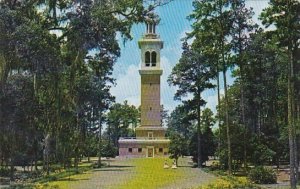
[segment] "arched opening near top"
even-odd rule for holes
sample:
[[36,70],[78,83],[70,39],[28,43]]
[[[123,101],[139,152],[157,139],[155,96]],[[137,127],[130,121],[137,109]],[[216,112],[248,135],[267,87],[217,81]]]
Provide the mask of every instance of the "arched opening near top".
[[152,62],[151,66],[154,67],[156,66],[157,60],[157,54],[154,50],[151,54],[151,64]]
[[149,67],[150,65],[150,53],[148,50],[145,54],[145,61],[146,67]]

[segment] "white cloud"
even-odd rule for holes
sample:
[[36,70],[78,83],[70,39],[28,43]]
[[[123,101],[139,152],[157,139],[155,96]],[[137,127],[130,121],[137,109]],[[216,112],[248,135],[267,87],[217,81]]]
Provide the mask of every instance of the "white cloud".
[[[214,113],[215,115],[217,112],[216,107],[218,104],[218,98],[217,89],[213,89],[205,91],[203,95],[203,99],[207,102],[205,106],[205,108],[207,108],[211,109]],[[220,89],[220,92],[221,98],[224,93],[224,89]]]
[[253,17],[253,21],[256,23],[258,23],[261,27],[262,25],[262,24],[260,20],[258,19],[261,13],[268,5],[269,0],[261,0],[257,1],[246,1],[246,5],[248,8],[252,7],[255,14]]
[[129,104],[137,106],[141,105],[140,104],[140,78],[138,70],[139,70],[139,67],[133,64],[127,68],[127,69],[125,73],[118,76],[116,80],[117,85],[111,89],[111,93],[116,97],[116,102],[122,103],[126,100],[127,100]]
[[[117,86],[112,87],[111,91],[112,95],[116,96],[116,102],[123,103],[126,99],[129,104],[137,106],[141,105],[140,104],[140,97],[141,89],[140,76],[138,71],[140,67],[135,65],[130,65],[124,74],[119,75],[116,80]],[[173,67],[169,60],[164,56],[160,58],[163,71],[163,75],[161,77],[161,104],[170,112],[180,103],[173,100],[176,88],[168,85],[167,81],[168,77],[171,73]]]
[[165,106],[163,107],[168,110],[170,112],[175,109],[175,108],[179,103],[174,100],[174,96],[176,89],[174,86],[169,86],[167,80],[172,71],[173,67],[173,66],[167,57],[163,56],[161,58],[161,65],[163,70],[163,74],[161,78],[161,104]]

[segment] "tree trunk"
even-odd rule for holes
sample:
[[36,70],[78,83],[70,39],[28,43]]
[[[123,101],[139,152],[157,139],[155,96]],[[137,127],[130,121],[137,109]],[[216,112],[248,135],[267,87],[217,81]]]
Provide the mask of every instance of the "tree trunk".
[[100,110],[99,111],[99,139],[98,144],[99,142],[98,151],[99,149],[98,154],[98,166],[100,169],[101,165],[101,153],[102,143],[102,139],[101,132],[102,128],[101,124],[102,120],[102,116]]
[[217,63],[217,91],[218,95],[217,93],[218,97],[218,112],[219,116],[218,125],[219,130],[218,145],[218,155],[220,158],[221,148],[221,124],[220,122],[221,118],[220,120],[221,116],[221,110],[220,106],[221,108],[220,101],[221,101],[220,98],[221,100],[220,95],[220,81],[219,66]]
[[10,164],[10,180],[13,181],[14,181],[14,165],[13,160],[11,157]]
[[[219,22],[221,31],[220,40],[219,38],[221,45],[221,51],[223,71],[224,92],[225,104],[225,122],[226,128],[227,142],[228,154],[227,152],[228,160],[228,171],[229,175],[231,175],[232,169],[231,149],[231,141],[230,136],[229,119],[228,104],[227,89],[227,80],[226,75],[227,67],[225,59],[225,43],[224,24],[223,19],[222,17],[220,21]],[[222,15],[223,11],[223,9],[222,9],[224,5],[221,0],[221,2],[219,2],[219,14]]]
[[200,168],[202,167],[202,158],[201,141],[201,122],[200,124],[201,116],[200,118],[201,114],[201,103],[200,105],[201,95],[200,90],[198,90],[198,97],[197,114],[197,123],[198,121],[197,126],[197,167]]
[[289,144],[290,164],[290,181],[291,189],[296,189],[297,181],[297,177],[296,162],[297,160],[296,155],[295,134],[296,136],[295,130],[294,109],[294,83],[293,78],[294,80],[293,65],[293,58],[290,46],[288,50],[289,54],[289,58],[288,75],[288,126]]
[[230,132],[229,123],[229,119],[228,104],[227,87],[227,82],[225,61],[224,59],[223,66],[223,72],[224,88],[225,106],[225,116],[226,132],[227,138],[228,162],[228,172],[230,176],[232,172],[232,163],[231,146]]
[[80,135],[80,126],[79,113],[77,113],[76,124],[77,134],[77,138],[76,136],[77,140],[75,150],[74,166],[76,171],[78,171],[79,155],[79,151]]
[[66,169],[67,165],[66,164],[67,160],[66,162],[66,151],[65,147],[63,147],[62,156],[63,168]]
[[240,104],[242,113],[242,124],[244,128],[243,139],[243,158],[244,170],[246,173],[247,169],[247,136],[248,130],[246,125],[245,116],[245,109],[244,92],[244,86],[243,67],[242,60],[240,63],[240,68],[241,86],[240,90],[241,96],[241,100]]
[[79,160],[78,155],[78,145],[75,149],[75,155],[74,162],[74,166],[77,173],[78,170],[78,164]]
[[44,140],[44,144],[43,159],[43,166],[44,172],[45,170],[48,176],[49,174],[49,160],[50,144],[50,134],[48,134],[50,133],[46,134],[46,136]]
[[[299,175],[300,171],[299,170],[300,158],[300,154],[298,153],[297,152],[298,152],[298,148],[300,144],[300,140],[299,135],[294,136],[296,137],[296,141],[295,144],[297,148],[296,150],[296,167],[297,173],[296,177],[298,181],[300,179]],[[300,122],[300,103],[298,100],[297,105],[297,112],[296,121],[298,125],[298,129],[300,125],[299,126]]]

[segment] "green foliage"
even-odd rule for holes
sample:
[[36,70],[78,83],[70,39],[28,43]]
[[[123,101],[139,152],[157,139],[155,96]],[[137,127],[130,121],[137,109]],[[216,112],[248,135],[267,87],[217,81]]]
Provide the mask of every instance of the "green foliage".
[[192,136],[194,132],[194,126],[192,123],[193,119],[194,121],[194,115],[183,105],[179,105],[181,106],[177,106],[170,116],[167,123],[168,128],[167,131],[167,135],[170,139],[171,140],[169,148],[169,152],[171,153],[171,157],[177,159],[184,154],[185,156],[190,155],[190,151],[189,144]]
[[[287,70],[286,63],[286,57],[282,50],[276,48],[276,37],[269,39],[262,30],[258,30],[250,36],[247,47],[244,52],[244,56],[247,60],[248,64],[243,66],[244,72],[243,77],[243,81],[239,78],[235,80],[234,84],[229,88],[228,93],[231,137],[233,162],[240,168],[245,160],[250,164],[261,165],[272,163],[277,164],[280,159],[285,159],[285,156],[287,147],[285,125],[286,117],[282,116],[287,108],[286,103],[287,99],[286,92],[286,75]],[[221,127],[219,136],[221,140],[220,149],[218,150],[222,167],[227,167],[226,146],[225,141],[227,137],[225,128]],[[219,109],[219,120],[225,121],[224,109],[225,103],[222,99]],[[244,106],[244,114],[246,122],[243,124],[243,115],[241,109],[241,92],[243,88]],[[238,75],[241,70],[237,70]]]
[[[299,54],[300,37],[299,32],[300,23],[299,20],[300,2],[296,0],[281,1],[273,0],[275,1],[270,1],[269,6],[261,13],[261,18],[266,27],[268,27],[271,25],[275,25],[276,29],[268,32],[269,38],[276,37],[278,40],[277,45],[276,43],[277,48],[281,48],[287,58],[286,61],[287,71],[285,75],[287,79],[286,81],[287,93],[287,99],[286,120],[284,124],[287,125],[288,131],[289,140],[290,168],[290,180],[291,188],[295,189],[297,184],[297,172],[299,166],[297,160],[298,153],[297,148],[297,130],[299,130],[296,125],[297,121],[300,119],[299,112],[300,110],[294,107],[299,106],[299,91],[300,93],[299,83],[300,67],[298,54]],[[294,112],[298,112],[298,114]]]
[[188,108],[188,111],[193,112],[194,117],[197,121],[197,154],[198,162],[197,160],[198,167],[201,167],[203,161],[201,160],[202,156],[201,151],[201,135],[201,107],[206,103],[202,98],[202,94],[204,90],[213,88],[214,86],[211,82],[211,80],[214,76],[214,71],[210,65],[207,57],[204,53],[200,52],[186,41],[184,41],[182,46],[183,52],[178,64],[176,64],[172,71],[172,72],[168,79],[168,83],[178,87],[174,98],[178,100],[182,100],[182,98],[187,96],[188,94],[192,95],[192,98],[185,101],[183,101],[185,107]]
[[[203,163],[209,159],[208,156],[214,156],[215,154],[216,147],[215,138],[211,130],[211,128],[207,128],[202,132],[201,141],[201,145],[202,159],[201,157],[202,163]],[[195,131],[194,134],[191,139],[189,144],[190,154],[192,157],[193,155],[193,161],[196,162],[197,162],[198,157],[197,150],[197,134]]]
[[118,149],[117,147],[112,145],[111,143],[107,143],[106,145],[105,143],[102,149],[102,156],[105,157],[111,157],[113,158],[117,156],[118,154]]
[[254,168],[250,171],[248,176],[251,181],[258,184],[273,184],[277,182],[277,177],[275,172],[272,168],[268,168],[261,166],[259,166]]
[[0,177],[8,177],[10,173],[10,170],[4,167],[0,167]]
[[259,189],[260,187],[253,184],[246,178],[244,177],[224,176],[220,176],[217,180],[213,182],[203,186],[201,186],[197,189]]
[[274,146],[263,144],[260,140],[255,137],[252,137],[251,142],[251,147],[249,147],[253,149],[249,150],[250,154],[251,152],[250,162],[254,164],[255,165],[263,165],[269,162],[272,162],[276,154],[271,148],[274,148]]
[[186,155],[187,147],[188,147],[188,143],[186,139],[180,134],[176,132],[170,134],[170,139],[171,141],[169,147],[170,158],[175,159],[177,163],[177,161],[180,156]]
[[[53,0],[49,1],[0,1],[0,127],[0,150],[1,158],[5,163],[10,164],[10,160],[16,165],[23,165],[43,159],[44,167],[48,174],[50,170],[49,164],[59,162],[65,167],[69,167],[73,157],[74,159],[74,167],[78,166],[79,157],[83,154],[88,156],[96,153],[100,154],[101,145],[102,125],[107,121],[106,114],[114,99],[110,93],[111,85],[115,83],[112,74],[113,66],[120,54],[120,48],[116,37],[118,32],[126,39],[131,39],[130,31],[133,24],[142,22],[153,9],[163,3],[155,0],[150,7],[145,7],[142,0],[102,1],[95,1],[89,0],[78,3],[62,0]],[[137,111],[133,111],[135,115],[125,115],[136,119]],[[128,127],[128,124],[124,123],[124,127]],[[113,155],[113,151],[108,154]]]
[[108,126],[105,133],[104,137],[110,144],[114,149],[118,147],[118,141],[119,137],[134,137],[135,135],[134,131],[135,129],[138,125],[140,121],[140,113],[138,109],[133,105],[129,105],[127,101],[124,101],[124,104],[116,103],[111,106],[108,113],[107,114],[107,120]]
[[[177,159],[181,156],[185,155],[189,155],[193,156],[193,161],[197,162],[198,157],[197,148],[198,150],[197,135],[198,135],[197,130],[194,125],[193,120],[195,120],[195,115],[188,109],[184,106],[177,106],[175,110],[171,114],[168,121],[168,128],[167,132],[169,137],[171,141],[169,151],[171,154],[171,158]],[[212,111],[207,108],[202,111],[201,128],[201,139],[202,163],[208,160],[208,156],[213,156],[215,152],[216,148],[216,143],[215,137],[212,131],[212,128],[215,122]]]

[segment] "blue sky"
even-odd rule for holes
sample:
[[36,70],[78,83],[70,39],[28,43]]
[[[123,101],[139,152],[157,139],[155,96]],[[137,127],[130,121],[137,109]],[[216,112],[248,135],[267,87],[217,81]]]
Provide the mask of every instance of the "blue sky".
[[[185,18],[193,11],[192,0],[175,0],[165,6],[159,7],[155,12],[160,16],[161,21],[157,28],[157,32],[164,42],[164,47],[161,52],[161,66],[164,72],[161,78],[161,103],[170,112],[181,102],[175,101],[173,97],[176,90],[175,88],[168,85],[167,79],[176,63],[179,61],[181,54],[181,38],[185,36],[185,33],[191,31],[191,22]],[[140,65],[140,50],[137,43],[146,29],[144,24],[133,25],[132,32],[133,40],[126,42],[125,47],[121,38],[119,42],[121,47],[121,55],[114,67],[113,76],[116,80],[117,85],[111,89],[112,95],[116,96],[116,101],[121,103],[127,100],[129,104],[140,106],[140,76],[138,72]],[[259,22],[257,17],[263,9],[268,5],[268,0],[248,0],[245,4],[249,7],[253,7],[255,14],[253,19],[255,22]],[[203,97],[207,102],[206,107],[211,108],[215,113],[215,108],[217,104],[217,90],[208,90],[204,92]],[[229,85],[233,83],[234,79],[230,77],[229,80]]]

